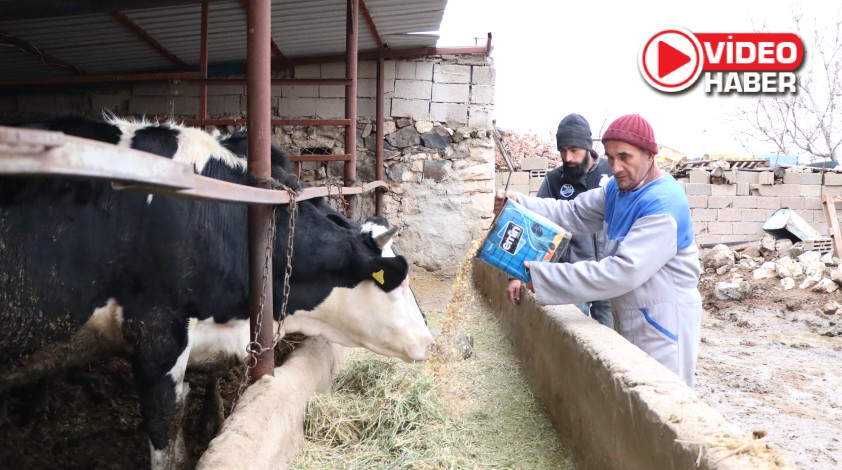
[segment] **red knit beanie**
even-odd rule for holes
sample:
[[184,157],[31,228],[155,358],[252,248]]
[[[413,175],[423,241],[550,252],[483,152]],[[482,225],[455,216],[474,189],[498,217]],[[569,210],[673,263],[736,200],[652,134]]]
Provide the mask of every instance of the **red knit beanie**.
[[611,140],[622,141],[648,151],[653,155],[657,154],[659,149],[651,126],[645,119],[638,114],[628,114],[620,117],[613,121],[603,135],[601,140],[604,142]]

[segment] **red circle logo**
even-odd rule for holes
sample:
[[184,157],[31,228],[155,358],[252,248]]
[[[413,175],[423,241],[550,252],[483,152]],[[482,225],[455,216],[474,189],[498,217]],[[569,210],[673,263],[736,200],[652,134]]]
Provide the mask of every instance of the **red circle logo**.
[[692,33],[682,28],[675,27],[659,31],[653,35],[643,44],[638,59],[639,68],[642,75],[649,85],[661,91],[668,92],[676,92],[684,90],[691,86],[701,74],[703,65],[703,51],[699,41]]

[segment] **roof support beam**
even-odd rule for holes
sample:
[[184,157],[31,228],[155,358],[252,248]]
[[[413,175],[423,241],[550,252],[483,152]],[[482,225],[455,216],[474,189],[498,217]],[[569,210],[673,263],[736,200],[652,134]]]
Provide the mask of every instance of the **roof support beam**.
[[380,36],[373,19],[368,9],[364,0],[359,0],[359,7],[362,14],[367,24],[369,29],[377,44],[380,49],[384,48],[384,44]]
[[29,19],[40,19],[54,17],[107,13],[131,10],[137,10],[175,6],[199,4],[208,1],[212,2],[221,0],[72,0],[28,0],[26,1],[6,1],[0,2],[0,17],[5,21]]
[[24,52],[37,56],[45,63],[51,66],[62,68],[76,75],[81,75],[85,73],[74,65],[60,59],[36,47],[8,32],[0,30],[0,43],[5,43],[13,46]]
[[176,65],[182,68],[188,68],[188,64],[187,64],[164,46],[160,42],[147,32],[130,18],[123,11],[119,11],[115,12],[112,12],[111,15],[139,37],[143,41],[169,60]]

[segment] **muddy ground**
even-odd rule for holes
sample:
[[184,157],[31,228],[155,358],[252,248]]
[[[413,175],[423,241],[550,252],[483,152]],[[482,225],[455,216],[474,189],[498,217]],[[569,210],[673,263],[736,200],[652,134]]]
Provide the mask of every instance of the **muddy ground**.
[[836,314],[826,315],[821,312],[822,306],[830,300],[840,301],[842,297],[838,291],[830,294],[798,289],[782,290],[778,280],[751,280],[754,287],[751,297],[740,302],[717,300],[712,293],[715,281],[730,280],[731,274],[703,276],[700,287],[705,300],[701,343],[695,390],[702,399],[744,430],[765,432],[767,442],[784,451],[791,462],[806,470],[821,470],[842,468],[842,337],[838,336],[842,319]]

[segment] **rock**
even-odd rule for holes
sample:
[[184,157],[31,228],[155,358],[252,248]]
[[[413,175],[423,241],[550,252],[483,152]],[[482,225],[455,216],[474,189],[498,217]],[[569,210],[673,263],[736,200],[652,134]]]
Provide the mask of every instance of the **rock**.
[[734,251],[725,245],[721,244],[716,245],[703,257],[702,264],[704,268],[711,268],[718,271],[718,269],[724,266],[728,267],[733,266],[736,262]]
[[783,290],[789,290],[795,287],[795,280],[790,277],[785,277],[780,280],[780,284],[781,284]]
[[416,129],[419,134],[424,134],[429,132],[434,128],[434,123],[430,121],[418,121],[414,124]]
[[799,300],[788,300],[785,305],[787,310],[790,311],[794,311],[798,310],[801,306],[802,302]]
[[419,145],[421,142],[420,136],[414,126],[406,126],[401,128],[401,129],[386,136],[385,139],[391,146],[398,148],[410,147],[412,146]]
[[721,275],[725,274],[729,271],[731,267],[727,265],[723,265],[716,269],[715,271],[717,275]]
[[778,260],[775,264],[778,276],[782,278],[791,277],[799,277],[804,275],[803,267],[798,262],[787,256]]
[[809,275],[802,282],[798,287],[801,289],[810,289],[820,282],[823,278],[822,274],[818,273],[817,274]]
[[781,239],[776,241],[775,248],[778,257],[789,256],[790,249],[793,245],[792,241],[788,239]]
[[759,249],[760,252],[764,257],[771,253],[776,253],[776,244],[777,240],[771,235],[766,234],[760,242]]
[[810,276],[815,274],[824,275],[828,269],[826,265],[822,262],[816,259],[816,260],[810,262],[805,265],[802,262],[801,264],[804,268],[804,275]]
[[827,278],[822,278],[818,283],[810,289],[815,292],[830,293],[834,292],[839,289],[839,285]]
[[442,129],[440,132],[438,128],[421,135],[421,141],[424,146],[430,148],[447,148],[452,140],[450,135]]
[[755,259],[749,258],[743,258],[739,260],[738,265],[742,268],[746,269],[751,270],[755,269],[757,266],[757,262],[753,260]]
[[831,253],[825,253],[825,254],[821,256],[820,261],[829,266],[834,266],[838,265],[838,259],[834,258]]
[[753,273],[753,279],[769,279],[777,277],[777,272],[775,263],[771,262],[764,262],[760,268],[756,269]]
[[814,261],[820,261],[821,255],[818,251],[807,251],[797,256],[798,262],[805,266],[810,263]]
[[832,315],[836,313],[836,311],[842,308],[842,304],[840,304],[834,300],[830,300],[822,306],[822,312],[826,315]]
[[748,258],[756,258],[762,256],[758,246],[750,246],[740,252],[741,257]]
[[430,179],[436,182],[440,182],[448,178],[450,173],[448,169],[450,166],[450,161],[446,160],[425,160],[423,163],[423,179]]
[[839,284],[842,284],[842,267],[838,266],[834,267],[829,270],[829,278],[835,282]]
[[718,300],[742,300],[750,296],[752,291],[752,285],[747,281],[741,277],[736,277],[731,281],[716,282],[714,289],[714,294]]

